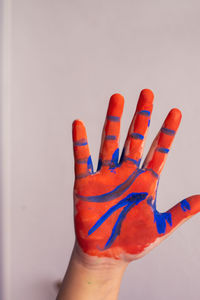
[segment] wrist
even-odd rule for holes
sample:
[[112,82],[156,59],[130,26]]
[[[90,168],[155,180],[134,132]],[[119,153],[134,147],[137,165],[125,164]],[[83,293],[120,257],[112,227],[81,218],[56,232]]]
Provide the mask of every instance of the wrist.
[[109,273],[116,272],[123,273],[128,265],[128,262],[108,257],[103,257],[91,256],[85,253],[79,246],[77,241],[75,241],[74,247],[72,252],[71,259],[73,260],[79,265],[83,268],[88,271],[99,273],[107,272]]
[[57,300],[69,300],[74,299],[74,294],[77,300],[93,300],[93,299],[97,300],[104,299],[104,300],[117,299],[118,294],[122,277],[126,268],[128,264],[124,262],[109,258],[90,257],[82,251],[76,242],[72,253],[69,265],[58,296]]

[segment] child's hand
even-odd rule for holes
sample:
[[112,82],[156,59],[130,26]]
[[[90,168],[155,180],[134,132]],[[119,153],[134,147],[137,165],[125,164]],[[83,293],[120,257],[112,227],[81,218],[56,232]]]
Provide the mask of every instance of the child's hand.
[[200,211],[200,195],[192,196],[182,201],[166,212],[161,213],[156,210],[156,196],[160,176],[173,140],[181,119],[181,112],[177,109],[171,109],[152,145],[148,154],[141,168],[140,164],[145,140],[150,121],[153,104],[153,94],[151,90],[143,89],[140,95],[135,114],[131,123],[120,160],[118,147],[121,117],[123,112],[124,98],[119,93],[111,96],[102,136],[102,141],[97,172],[94,172],[88,145],[85,127],[81,121],[77,120],[73,122],[73,135],[75,166],[74,205],[76,237],[79,245],[84,252],[91,256],[107,257],[129,261],[139,258],[147,253],[169,235],[177,227],[193,215]]

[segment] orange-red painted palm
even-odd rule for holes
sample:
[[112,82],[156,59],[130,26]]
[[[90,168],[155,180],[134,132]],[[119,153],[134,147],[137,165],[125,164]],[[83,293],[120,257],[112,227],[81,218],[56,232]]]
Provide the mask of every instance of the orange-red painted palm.
[[158,244],[182,223],[193,215],[200,211],[200,195],[194,196],[184,199],[165,213],[158,212],[156,208],[156,196],[160,176],[173,140],[181,120],[181,112],[177,109],[172,109],[167,116],[141,167],[140,164],[145,140],[151,117],[154,96],[151,90],[145,89],[141,91],[133,119],[131,123],[120,159],[119,158],[119,144],[120,123],[123,110],[124,100],[123,95],[115,94],[111,96],[102,135],[102,140],[97,171],[94,172],[88,145],[86,131],[83,124],[79,119],[73,122],[73,139],[75,163],[74,208],[76,237],[79,245],[84,252],[92,256],[107,257],[118,259],[132,260],[142,256]]

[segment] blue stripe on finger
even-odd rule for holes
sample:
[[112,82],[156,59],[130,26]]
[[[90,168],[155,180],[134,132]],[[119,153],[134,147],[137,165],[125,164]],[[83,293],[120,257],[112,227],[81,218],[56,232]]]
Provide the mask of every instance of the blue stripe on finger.
[[84,146],[88,144],[86,139],[82,138],[84,139],[81,139],[73,143],[75,147],[76,146]]
[[107,116],[107,120],[108,120],[116,122],[120,122],[120,117],[116,116]]
[[174,136],[176,132],[175,130],[167,129],[169,128],[162,127],[161,130],[162,133],[172,136]]
[[117,140],[117,137],[114,135],[108,135],[104,137],[106,138],[104,139],[109,140]]
[[131,137],[135,139],[138,139],[143,140],[144,138],[144,136],[138,133],[133,133],[135,132],[131,133]]
[[157,152],[158,151],[162,153],[168,153],[169,151],[169,149],[167,148],[159,147],[161,148],[157,148]]
[[143,111],[139,111],[138,114],[142,115],[147,116],[149,117],[151,114],[151,112],[147,110],[141,110]]

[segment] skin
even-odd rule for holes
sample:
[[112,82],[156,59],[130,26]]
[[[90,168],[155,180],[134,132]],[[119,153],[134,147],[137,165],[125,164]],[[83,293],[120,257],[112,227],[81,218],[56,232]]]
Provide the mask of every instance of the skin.
[[134,116],[130,125],[121,156],[119,159],[119,144],[120,124],[124,103],[123,95],[115,94],[111,96],[102,135],[102,139],[99,156],[99,164],[96,172],[94,172],[88,144],[86,130],[84,124],[79,120],[73,121],[73,139],[75,166],[74,199],[74,216],[76,239],[69,266],[64,279],[57,299],[81,299],[117,299],[121,278],[129,262],[142,257],[158,245],[179,226],[193,215],[200,211],[200,195],[192,196],[182,200],[166,212],[158,212],[156,206],[156,197],[160,176],[166,161],[167,156],[181,121],[181,112],[175,108],[170,111],[162,125],[143,163],[141,161],[145,141],[150,123],[154,96],[152,91],[147,88],[141,91]]

